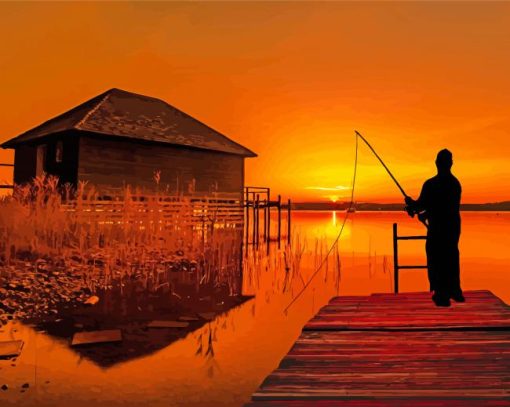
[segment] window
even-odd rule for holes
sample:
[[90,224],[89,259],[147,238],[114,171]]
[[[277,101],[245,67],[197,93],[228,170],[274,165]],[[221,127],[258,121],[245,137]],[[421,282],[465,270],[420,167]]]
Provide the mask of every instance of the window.
[[62,162],[63,152],[63,142],[61,141],[57,141],[56,145],[55,154],[55,161],[56,163],[60,163]]

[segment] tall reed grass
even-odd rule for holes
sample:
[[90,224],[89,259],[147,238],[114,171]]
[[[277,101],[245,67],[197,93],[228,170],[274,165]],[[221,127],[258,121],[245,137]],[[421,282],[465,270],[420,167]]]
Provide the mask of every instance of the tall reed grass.
[[321,238],[314,237],[310,245],[308,236],[302,236],[298,231],[292,230],[292,244],[285,244],[280,251],[273,246],[268,253],[264,246],[259,247],[253,246],[245,253],[243,273],[243,292],[248,295],[261,295],[269,298],[287,293],[291,297],[298,294],[307,284],[311,280],[317,282],[320,287],[331,287],[338,295],[342,276],[342,266],[339,245],[335,246],[326,259],[326,254],[330,249],[332,242],[325,237]]
[[[242,224],[228,217],[229,204],[214,205],[212,199],[158,192],[150,196],[142,196],[131,191],[129,187],[124,189],[121,196],[102,201],[93,187],[81,182],[75,192],[68,186],[60,187],[57,178],[50,176],[36,177],[31,184],[16,187],[12,195],[0,199],[0,258],[5,265],[21,260],[45,259],[50,262],[59,262],[77,267],[92,290],[96,289],[98,284],[104,287],[111,286],[115,280],[134,278],[143,281],[146,289],[155,290],[165,285],[172,285],[178,275],[180,281],[194,286],[197,291],[202,287],[227,287],[230,294],[240,294],[240,262],[242,238]],[[241,210],[234,204],[230,204],[232,211]]]

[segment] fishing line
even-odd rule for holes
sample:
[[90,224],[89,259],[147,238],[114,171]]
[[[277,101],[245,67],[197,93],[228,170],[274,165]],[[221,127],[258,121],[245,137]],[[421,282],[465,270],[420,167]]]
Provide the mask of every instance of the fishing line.
[[[374,154],[383,166],[394,182],[404,197],[408,197],[404,190],[397,180],[369,142],[357,131],[355,131],[356,140],[355,149],[354,171],[352,180],[352,184],[350,202],[348,209],[347,209],[339,232],[331,247],[322,260],[318,267],[303,287],[284,310],[285,315],[288,310],[297,300],[311,283],[313,279],[319,272],[327,261],[331,253],[337,244],[343,232],[346,223],[354,204],[354,198],[358,161],[358,139],[361,138]],[[423,219],[419,219],[426,227],[427,225]]]
[[284,310],[285,315],[288,310],[297,300],[304,292],[311,283],[313,279],[319,272],[322,268],[331,253],[337,244],[341,236],[350,213],[354,204],[354,195],[358,161],[358,134],[356,131],[355,161],[354,159],[354,171],[352,180],[352,184],[350,202],[348,209],[346,210],[344,218],[339,232],[337,236],[329,250],[324,257],[318,267],[302,288],[298,293],[292,300]]

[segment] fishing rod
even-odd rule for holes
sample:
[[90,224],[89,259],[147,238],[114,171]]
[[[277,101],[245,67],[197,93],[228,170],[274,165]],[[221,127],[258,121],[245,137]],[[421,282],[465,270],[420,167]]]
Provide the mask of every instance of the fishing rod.
[[389,169],[384,162],[371,145],[357,130],[355,130],[355,134],[360,138],[361,138],[374,154],[380,162],[392,179],[404,197],[405,198],[409,197],[408,196],[400,184]]
[[[358,161],[358,139],[361,139],[368,146],[386,170],[404,197],[405,198],[409,197],[384,162],[371,145],[359,132],[355,130],[356,140],[355,151],[354,170],[352,182],[351,194],[349,207],[346,211],[339,233],[328,251],[315,271],[297,294],[291,301],[284,310],[285,315],[289,309],[297,300],[311,283],[313,279],[323,267],[334,248],[337,244],[341,236],[348,218],[354,205],[354,194],[356,181]],[[418,213],[418,218],[427,228],[428,226],[424,219]],[[411,216],[415,216],[413,212],[407,211]]]
[[[400,191],[405,199],[410,197],[406,193],[403,188],[389,169],[382,159],[377,153],[370,143],[361,135],[361,133],[356,130],[355,131],[356,136],[360,138],[369,148],[374,154],[385,169]],[[418,218],[427,228],[428,225],[423,217],[418,212]],[[406,208],[406,210],[411,217],[414,217],[414,212]]]
[[288,309],[293,305],[311,283],[314,278],[319,272],[327,261],[329,256],[337,244],[342,234],[347,221],[352,209],[354,205],[354,195],[356,182],[358,162],[358,137],[356,136],[355,147],[354,169],[351,187],[351,191],[350,202],[349,206],[345,212],[344,218],[341,225],[340,230],[336,238],[328,251],[317,268],[307,281],[299,292],[291,301],[284,310],[284,313],[287,314]]

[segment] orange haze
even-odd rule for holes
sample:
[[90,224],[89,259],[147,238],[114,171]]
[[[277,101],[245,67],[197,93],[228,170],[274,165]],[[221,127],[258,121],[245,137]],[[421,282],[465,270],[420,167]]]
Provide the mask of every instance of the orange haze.
[[[423,180],[434,173],[433,161],[438,150],[447,146],[454,154],[454,171],[464,186],[464,202],[510,200],[509,134],[510,128],[510,3],[411,2],[281,3],[252,2],[196,3],[0,3],[0,142],[7,139],[113,86],[159,97],[203,121],[259,154],[259,158],[247,160],[247,184],[273,187],[274,191],[297,200],[344,199],[350,191],[341,187],[350,186],[354,152],[354,129],[358,129],[370,140],[411,196],[417,194]],[[360,146],[357,200],[400,201],[399,192],[365,146]],[[12,153],[1,150],[0,162],[12,161]],[[11,176],[1,168],[0,179]]]

